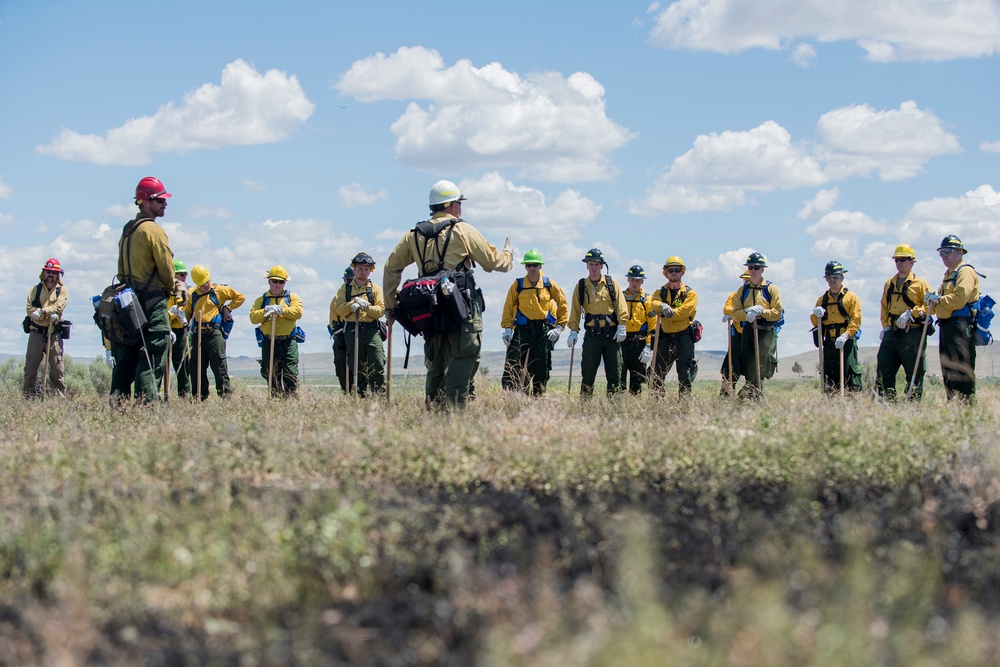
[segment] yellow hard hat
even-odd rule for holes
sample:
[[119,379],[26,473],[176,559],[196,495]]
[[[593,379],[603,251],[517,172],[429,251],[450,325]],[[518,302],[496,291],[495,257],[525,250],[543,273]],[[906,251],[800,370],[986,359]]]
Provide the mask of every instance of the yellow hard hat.
[[208,269],[201,265],[196,265],[190,271],[190,276],[195,285],[198,286],[205,284],[210,280],[210,274]]
[[899,244],[896,248],[892,256],[894,258],[901,258],[916,259],[915,252],[910,244]]
[[750,275],[748,271],[745,271],[741,274],[740,278],[745,281],[750,279]]
[[682,258],[678,256],[674,255],[667,258],[664,264],[663,269],[663,275],[668,278],[668,267],[674,266],[678,266],[681,268],[682,276],[686,271],[686,266]]
[[267,273],[267,279],[270,280],[272,279],[277,280],[290,281],[286,270],[281,265],[276,265],[270,269]]

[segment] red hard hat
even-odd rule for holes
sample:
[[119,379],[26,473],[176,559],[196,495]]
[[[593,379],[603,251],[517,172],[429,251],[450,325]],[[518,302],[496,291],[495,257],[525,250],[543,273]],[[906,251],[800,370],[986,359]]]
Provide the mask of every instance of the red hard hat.
[[141,179],[136,187],[135,196],[135,200],[145,200],[153,198],[168,198],[173,195],[167,192],[163,184],[158,178],[148,176]]
[[41,271],[57,271],[61,274],[65,273],[64,272],[58,259],[54,258],[49,258],[45,263]]

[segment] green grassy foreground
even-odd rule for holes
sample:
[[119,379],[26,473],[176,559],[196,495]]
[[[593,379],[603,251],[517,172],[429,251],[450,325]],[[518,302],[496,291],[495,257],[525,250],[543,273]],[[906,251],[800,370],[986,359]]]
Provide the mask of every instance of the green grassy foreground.
[[419,391],[394,392],[394,404],[347,399],[331,391],[306,391],[297,401],[272,402],[255,389],[197,406],[180,402],[116,414],[106,406],[107,368],[73,363],[69,374],[70,398],[27,402],[20,399],[18,365],[0,366],[0,660],[1,664],[482,665],[980,665],[1000,662],[1000,458],[997,446],[1000,388],[983,387],[976,407],[959,410],[932,387],[920,407],[824,398],[806,382],[770,386],[767,404],[743,405],[717,399],[714,383],[699,383],[689,406],[635,397],[571,399],[557,386],[541,400],[505,395],[487,381],[467,413],[452,417],[426,414]]

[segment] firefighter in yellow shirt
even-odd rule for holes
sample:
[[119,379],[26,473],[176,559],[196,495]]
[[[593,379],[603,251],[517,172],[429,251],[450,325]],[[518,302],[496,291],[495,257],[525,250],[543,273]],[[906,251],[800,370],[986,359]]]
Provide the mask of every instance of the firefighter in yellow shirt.
[[514,281],[508,291],[501,319],[503,330],[502,339],[507,349],[502,381],[503,389],[523,391],[536,395],[544,394],[552,367],[551,352],[569,320],[568,303],[563,290],[552,280],[542,272],[543,261],[541,253],[536,249],[526,251],[521,263],[525,268],[526,275]]
[[810,319],[815,328],[822,322],[823,344],[823,390],[829,393],[840,392],[841,364],[843,360],[843,374],[845,389],[859,393],[862,389],[861,369],[858,359],[857,336],[860,330],[862,317],[860,297],[843,286],[844,275],[847,271],[839,261],[834,260],[827,263],[825,269],[825,279],[829,287],[817,300]]
[[910,244],[899,244],[892,255],[897,273],[885,282],[881,302],[881,321],[883,328],[880,334],[880,344],[877,355],[876,388],[878,395],[890,401],[896,400],[896,378],[899,368],[903,367],[907,387],[914,388],[908,397],[919,402],[922,395],[924,374],[926,369],[926,346],[921,344],[927,315],[924,299],[925,295],[932,291],[928,282],[912,273],[917,256]]
[[734,309],[734,301],[738,300],[750,277],[748,272],[744,271],[739,278],[744,282],[742,286],[727,297],[723,310],[722,322],[727,325],[729,340],[727,344],[727,351],[722,363],[721,372],[723,381],[719,396],[732,396],[736,383],[741,375],[739,363],[739,347],[743,324],[734,320],[732,316]]
[[780,294],[776,286],[762,277],[767,265],[767,258],[761,253],[754,251],[749,254],[745,264],[750,277],[733,302],[732,320],[742,326],[739,349],[733,353],[739,355],[739,367],[746,380],[739,393],[741,399],[757,400],[762,396],[762,380],[772,377],[777,367],[777,332],[783,321],[783,311]]
[[359,252],[350,263],[354,273],[354,280],[344,283],[335,297],[335,313],[346,321],[344,332],[346,346],[347,374],[353,379],[354,363],[358,368],[357,390],[359,396],[364,397],[371,393],[377,395],[384,393],[386,356],[383,346],[383,336],[380,319],[385,315],[385,302],[382,289],[368,278],[376,266],[374,259],[367,252]]
[[663,274],[669,281],[651,296],[651,311],[660,315],[660,327],[651,385],[661,396],[664,391],[665,376],[676,362],[680,398],[690,395],[693,381],[697,373],[697,362],[694,357],[695,343],[691,328],[694,322],[698,300],[696,292],[682,282],[687,267],[679,256],[669,256],[664,265]]
[[976,353],[973,336],[976,314],[971,307],[979,300],[979,275],[971,265],[965,263],[964,256],[967,252],[961,240],[956,235],[947,235],[937,250],[946,269],[943,281],[937,293],[928,293],[925,297],[925,303],[930,306],[939,323],[939,352],[943,383],[949,400],[956,396],[967,402],[974,402],[976,389],[975,364]]
[[188,357],[189,347],[189,339],[186,333],[188,323],[184,309],[189,297],[189,292],[186,282],[188,274],[186,265],[182,260],[174,259],[174,291],[168,299],[168,309],[171,332],[170,338],[171,342],[170,358],[172,370],[176,376],[177,386],[177,396],[186,397],[190,395],[192,390],[191,386],[189,361]]
[[622,291],[607,274],[602,275],[601,270],[608,268],[603,253],[599,248],[591,248],[581,260],[587,264],[588,276],[581,279],[573,291],[569,321],[570,332],[567,342],[568,347],[574,348],[577,341],[581,317],[583,317],[585,333],[581,357],[581,396],[591,396],[598,368],[603,360],[607,382],[607,394],[614,394],[620,390],[622,358],[621,343],[625,341],[628,310]]
[[[344,332],[346,321],[337,314],[336,309],[337,302],[336,295],[330,301],[328,331],[333,342],[334,368],[343,393],[346,394],[350,392],[350,384],[353,380],[349,376],[347,364],[347,350]],[[354,280],[354,270],[349,265],[344,272],[342,278],[345,285]]]
[[68,326],[68,322],[63,322],[62,317],[68,301],[68,290],[62,280],[64,273],[57,258],[51,258],[46,261],[39,274],[39,283],[29,290],[26,306],[25,331],[29,336],[25,359],[22,391],[26,398],[35,398],[38,372],[44,357],[49,368],[41,370],[43,374],[48,373],[47,390],[59,395],[65,394],[62,325]]
[[646,275],[643,267],[639,265],[632,265],[626,275],[628,286],[623,294],[628,312],[628,318],[626,322],[626,339],[621,343],[622,351],[622,368],[620,386],[623,391],[627,388],[630,393],[639,394],[648,378],[647,367],[651,364],[653,356],[651,345],[651,332],[655,325],[655,317],[652,316],[650,295],[645,292],[643,286]]
[[[303,313],[302,301],[297,295],[285,289],[286,284],[290,279],[285,268],[277,264],[267,272],[268,290],[254,301],[249,314],[250,322],[258,326],[255,333],[261,346],[261,376],[271,382],[270,395],[283,398],[295,395],[298,385],[298,341],[305,338],[297,324]],[[273,367],[270,361],[273,353]]]
[[[226,354],[226,340],[233,326],[232,310],[239,308],[245,301],[244,295],[228,285],[212,283],[210,273],[206,267],[200,265],[191,268],[190,276],[197,287],[189,296],[185,311],[191,329],[190,354],[190,372],[193,384],[200,385],[200,400],[206,400],[210,392],[207,371],[211,368],[216,381],[216,389],[219,396],[224,398],[232,394]],[[197,367],[200,355],[201,367]]]

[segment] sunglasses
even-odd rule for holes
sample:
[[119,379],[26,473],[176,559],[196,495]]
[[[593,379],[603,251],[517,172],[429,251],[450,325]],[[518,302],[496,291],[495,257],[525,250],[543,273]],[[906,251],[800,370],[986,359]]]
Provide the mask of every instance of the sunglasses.
[[273,279],[269,279],[269,282],[273,284],[285,284],[286,281],[282,280]]
[[951,254],[956,251],[953,249],[939,249],[938,253],[940,257],[945,257]]
[[538,268],[542,265],[541,264],[535,263],[526,263],[524,266],[527,268]]
[[895,263],[903,263],[913,261],[911,258],[894,258]]
[[682,273],[682,270],[678,268],[669,268],[668,270],[667,268],[667,273]]
[[765,268],[764,267],[752,266],[753,267],[748,267],[748,270],[751,271],[761,271]]

